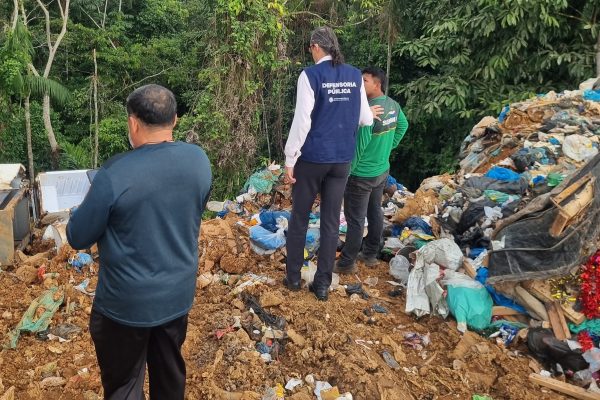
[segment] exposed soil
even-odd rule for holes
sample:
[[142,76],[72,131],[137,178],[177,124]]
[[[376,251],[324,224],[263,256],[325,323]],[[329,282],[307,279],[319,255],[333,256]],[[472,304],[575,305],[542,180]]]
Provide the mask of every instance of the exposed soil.
[[[340,393],[350,392],[356,400],[449,399],[471,399],[473,394],[487,395],[495,399],[563,399],[561,395],[541,389],[528,381],[531,361],[523,342],[508,350],[474,333],[459,334],[454,321],[428,317],[418,320],[404,313],[404,296],[392,297],[387,293],[395,288],[385,281],[392,280],[385,262],[373,270],[361,265],[357,276],[341,276],[341,284],[353,283],[377,276],[378,282],[372,287],[364,285],[371,297],[367,301],[357,296],[348,297],[342,288],[333,291],[328,302],[319,302],[305,289],[294,294],[281,285],[284,265],[282,253],[261,257],[252,253],[243,229],[235,226],[235,219],[226,222],[213,221],[206,223],[201,238],[200,270],[204,273],[189,320],[188,334],[183,350],[187,365],[187,399],[261,399],[267,388],[312,374],[316,381],[326,381],[339,388]],[[67,323],[80,327],[82,331],[65,343],[37,338],[35,334],[23,333],[15,350],[0,351],[0,394],[15,386],[15,399],[102,399],[101,384],[93,346],[87,328],[92,298],[72,288],[87,278],[91,278],[90,289],[96,286],[95,265],[79,273],[68,266],[69,249],[64,248],[46,264],[46,272],[59,272],[57,282],[35,280],[31,284],[21,281],[13,268],[0,274],[0,338],[3,344],[8,331],[16,326],[31,302],[52,284],[64,285],[66,294],[64,303],[52,319],[51,328]],[[287,339],[278,341],[281,346],[272,363],[264,363],[256,349],[252,329],[234,328],[237,316],[243,327],[260,327],[260,320],[248,310],[234,288],[249,278],[217,273],[221,268],[234,274],[251,273],[271,277],[272,282],[248,286],[244,291],[255,296],[268,312],[286,319]],[[314,399],[313,389],[307,382],[286,394],[286,399]],[[405,333],[429,334],[431,344],[421,347],[405,340]],[[382,356],[386,349],[401,366],[397,369],[390,368]],[[387,314],[364,310],[378,304],[388,310]],[[38,252],[48,248],[38,243],[31,250]]]

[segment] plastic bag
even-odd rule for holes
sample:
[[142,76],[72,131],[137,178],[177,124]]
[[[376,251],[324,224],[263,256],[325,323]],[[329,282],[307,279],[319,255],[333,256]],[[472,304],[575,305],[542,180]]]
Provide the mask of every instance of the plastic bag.
[[419,267],[422,267],[426,264],[436,264],[452,270],[456,270],[462,266],[463,262],[463,255],[459,246],[451,239],[447,238],[440,239],[430,242],[418,251],[416,264],[420,264]]
[[262,227],[272,232],[276,232],[278,229],[278,223],[280,223],[280,219],[283,218],[287,220],[291,218],[290,212],[284,211],[262,211],[259,215],[259,222]]
[[495,166],[490,169],[485,175],[486,177],[506,182],[512,182],[519,181],[520,178],[519,174],[509,169]]
[[447,300],[450,311],[455,317],[459,326],[458,330],[464,332],[467,326],[475,330],[482,330],[488,327],[491,320],[493,303],[492,299],[487,290],[483,285],[464,274],[452,271],[447,271],[445,276],[442,281],[447,287],[448,294]]
[[433,314],[442,316],[444,319],[448,314],[448,310],[446,302],[443,296],[444,291],[438,283],[437,280],[440,274],[438,265],[433,264],[419,268],[415,268],[410,272],[407,285],[406,313],[413,313],[418,317],[431,313],[433,309]]
[[600,102],[600,90],[595,90],[589,89],[584,91],[583,95],[583,99],[586,100],[591,101]]
[[287,219],[283,218],[277,218],[277,231],[273,233],[260,225],[254,226],[250,228],[250,238],[252,243],[265,250],[275,250],[285,246],[286,242],[285,231],[287,228]]
[[251,175],[248,180],[245,184],[243,188],[243,192],[248,192],[252,187],[256,193],[269,193],[272,189],[275,182],[277,182],[282,172],[282,170],[275,165],[264,169]]
[[409,260],[405,257],[401,255],[396,255],[389,263],[390,270],[390,274],[396,279],[400,281],[401,283],[406,284],[408,281],[410,264]]
[[594,347],[584,353],[583,352],[583,357],[590,365],[589,369],[593,373],[594,373],[600,370],[600,349]]
[[589,159],[598,154],[598,149],[593,146],[592,141],[588,138],[584,136],[577,134],[573,134],[565,138],[562,149],[565,155],[570,158],[578,162],[583,161]]
[[53,287],[43,293],[31,303],[29,307],[16,327],[8,335],[8,343],[4,343],[4,347],[13,349],[17,347],[17,342],[21,332],[27,331],[30,332],[39,332],[47,329],[53,316],[63,302],[64,296],[64,291],[56,287]]

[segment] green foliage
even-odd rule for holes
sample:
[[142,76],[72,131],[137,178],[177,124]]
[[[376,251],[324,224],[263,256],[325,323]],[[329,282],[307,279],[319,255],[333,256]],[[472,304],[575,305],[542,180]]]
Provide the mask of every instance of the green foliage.
[[[96,51],[98,67],[99,153],[100,162],[129,149],[124,102],[131,90],[147,83],[159,83],[172,89],[178,100],[179,121],[174,138],[196,143],[205,148],[213,164],[215,180],[214,197],[225,198],[237,193],[252,170],[271,161],[282,161],[284,145],[294,111],[296,80],[303,66],[313,63],[305,49],[311,29],[324,23],[334,26],[347,62],[361,68],[371,65],[387,67],[388,44],[391,51],[390,95],[400,102],[408,115],[410,126],[406,137],[393,155],[392,174],[413,189],[426,176],[455,169],[458,147],[474,123],[484,115],[496,115],[505,104],[551,90],[573,89],[582,80],[594,75],[595,46],[599,32],[600,0],[467,0],[426,0],[414,2],[403,0],[306,1],[302,0],[126,0],[122,2],[98,0],[72,0],[68,32],[58,51],[49,81],[33,78],[26,64],[42,65],[47,53],[45,23],[35,0],[23,0],[29,16],[28,30],[20,23],[11,31],[12,2],[0,2],[0,23],[6,27],[0,34],[0,161],[26,161],[22,98],[30,93],[36,101],[48,92],[59,109],[52,117],[64,158],[61,168],[83,168],[92,164],[93,120],[92,78],[94,71],[92,52]],[[34,159],[41,171],[50,167],[49,151],[38,102],[32,101]],[[52,29],[55,33],[61,22],[57,7],[50,7]]]
[[[25,130],[25,121],[23,109],[17,109],[15,113],[5,109],[0,110],[0,163],[20,163],[27,166],[27,152]],[[52,166],[50,148],[44,127],[42,115],[42,106],[37,102],[31,102],[32,147],[35,161],[36,170],[40,172],[50,170]],[[51,116],[54,126],[59,130],[63,127],[57,113],[52,113]]]

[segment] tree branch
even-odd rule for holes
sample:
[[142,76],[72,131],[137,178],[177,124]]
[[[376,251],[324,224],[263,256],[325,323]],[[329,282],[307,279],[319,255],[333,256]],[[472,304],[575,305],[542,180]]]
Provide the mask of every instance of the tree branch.
[[42,9],[43,12],[45,16],[46,28],[47,43],[49,51],[51,52],[52,50],[51,36],[50,23],[50,16],[48,10],[41,0],[37,0],[37,2]]
[[44,71],[44,77],[48,79],[53,62],[57,50],[62,40],[66,33],[67,29],[68,18],[69,14],[70,0],[66,0],[65,5],[65,10],[62,9],[62,5],[60,5],[60,1],[58,2],[61,9],[61,14],[63,17],[63,22],[61,30],[54,44],[50,46],[50,51],[47,62],[46,67]]
[[129,88],[143,82],[144,81],[160,75],[173,68],[174,67],[168,67],[157,73],[143,78],[140,80],[129,85],[124,87],[121,91],[119,91],[117,95],[113,96],[109,101],[112,101],[124,91]]

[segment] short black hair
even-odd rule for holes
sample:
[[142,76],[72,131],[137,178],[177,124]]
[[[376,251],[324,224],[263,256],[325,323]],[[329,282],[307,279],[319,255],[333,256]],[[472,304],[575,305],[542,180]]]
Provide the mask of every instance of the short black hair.
[[126,103],[128,115],[134,115],[144,123],[153,126],[165,126],[172,125],[175,120],[177,112],[177,104],[174,94],[168,89],[162,86],[154,84],[149,84],[138,88],[131,93],[127,98]]
[[366,68],[362,70],[362,74],[368,74],[377,79],[381,84],[381,90],[385,92],[387,85],[387,79],[386,74],[383,69],[382,69],[378,67],[372,66]]

